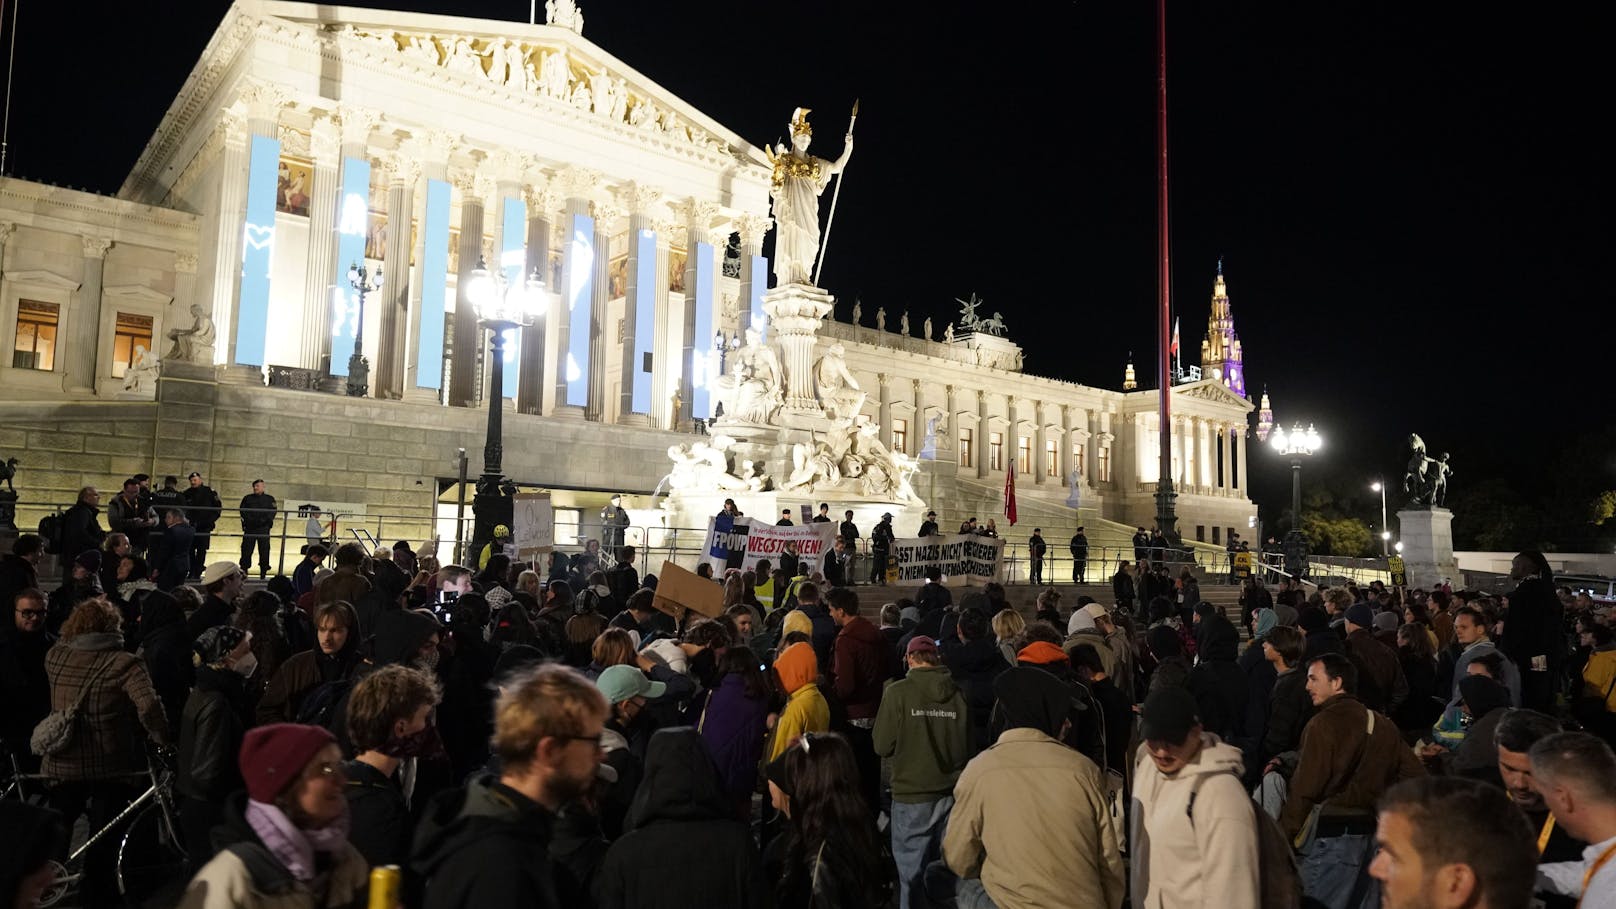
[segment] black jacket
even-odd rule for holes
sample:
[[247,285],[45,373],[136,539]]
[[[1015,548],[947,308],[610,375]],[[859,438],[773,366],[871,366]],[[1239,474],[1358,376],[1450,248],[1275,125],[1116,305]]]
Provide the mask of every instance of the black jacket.
[[895,538],[890,521],[883,521],[877,524],[871,533],[871,549],[884,552],[889,550]]
[[472,779],[465,788],[441,792],[432,802],[416,829],[411,865],[426,882],[423,909],[479,909],[490,906],[520,906],[535,909],[560,909],[562,903],[556,888],[554,864],[548,856],[555,815],[487,774]]
[[1299,749],[1303,729],[1314,711],[1310,696],[1306,690],[1306,670],[1299,666],[1277,677],[1270,693],[1266,723],[1262,735],[1259,757],[1263,763],[1281,753]]
[[242,498],[239,506],[243,533],[263,533],[269,531],[273,526],[277,504],[274,497],[266,493],[250,493]]
[[192,613],[186,621],[186,630],[191,641],[195,641],[203,632],[210,628],[229,624],[235,612],[234,606],[212,594],[205,596],[202,606]]
[[1070,552],[1073,557],[1079,559],[1086,559],[1088,551],[1088,540],[1085,534],[1077,533],[1071,539],[1069,545]]
[[1135,597],[1135,582],[1131,575],[1119,571],[1112,579],[1113,593],[1118,605],[1131,605]]
[[157,575],[156,582],[159,589],[167,591],[184,584],[191,569],[191,559],[195,530],[189,524],[181,523],[162,528],[156,544],[151,553],[149,565]]
[[34,728],[50,711],[50,683],[45,667],[45,654],[56,641],[55,636],[44,630],[31,634],[24,634],[17,629],[13,621],[0,625],[0,704],[5,705],[0,715],[0,741],[20,755],[29,755],[28,741]]
[[178,740],[179,725],[195,676],[191,647],[193,639],[187,630],[182,609],[174,598],[165,592],[157,591],[147,595],[142,604],[140,655],[144,661],[154,689],[163,703],[171,734],[171,740]]
[[1245,731],[1245,711],[1248,695],[1248,681],[1237,662],[1238,633],[1232,624],[1219,614],[1202,618],[1198,630],[1198,664],[1191,670],[1188,687],[1196,699],[1200,717],[1205,728],[1225,739],[1238,739]]
[[215,491],[205,484],[194,487],[188,487],[180,492],[181,500],[186,510],[187,518],[198,533],[210,533],[215,527],[222,508],[222,502]]
[[643,777],[628,818],[629,830],[607,852],[594,889],[599,909],[682,909],[693,906],[719,909],[764,906],[769,892],[760,857],[747,826],[734,819],[729,799],[723,794],[717,772],[697,732],[689,727],[661,730],[652,736],[647,752]]
[[993,681],[1009,667],[995,639],[987,637],[973,641],[946,640],[940,649],[944,665],[948,668],[966,700],[970,731],[970,752],[973,756],[991,744],[990,721],[996,697],[993,688]]
[[1557,677],[1565,661],[1568,649],[1564,637],[1563,609],[1550,581],[1539,578],[1528,578],[1508,594],[1509,608],[1497,646],[1520,670],[1524,680],[1531,670],[1533,657],[1544,656],[1552,676]]
[[344,762],[343,768],[346,779],[344,794],[348,802],[350,815],[349,841],[372,866],[391,865],[408,866],[414,828],[402,791],[395,780],[384,775],[373,766],[357,760]]
[[64,562],[70,562],[82,552],[99,548],[106,532],[98,522],[99,508],[78,501],[63,513],[61,557]]
[[217,802],[245,785],[238,764],[238,757],[244,735],[251,722],[245,677],[231,670],[216,670],[203,666],[196,669],[196,685],[186,702],[181,715],[177,758],[178,768],[176,787],[182,795],[207,802]]
[[1419,657],[1401,648],[1398,653],[1401,667],[1408,686],[1408,698],[1392,713],[1392,718],[1405,733],[1422,734],[1428,731],[1441,715],[1444,702],[1439,696],[1451,690],[1451,681],[1448,687],[1438,688],[1436,663],[1432,659]]
[[[9,608],[13,604],[16,594],[25,589],[39,588],[37,571],[33,563],[13,553],[0,554],[0,603]],[[0,623],[8,627],[15,627],[14,623]]]

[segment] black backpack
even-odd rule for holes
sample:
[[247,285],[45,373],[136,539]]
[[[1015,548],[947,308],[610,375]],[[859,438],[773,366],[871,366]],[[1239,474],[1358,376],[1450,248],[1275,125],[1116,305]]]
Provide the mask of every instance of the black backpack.
[[331,726],[332,722],[337,719],[338,709],[354,684],[353,679],[343,678],[320,684],[304,697],[299,707],[295,720],[298,724],[318,726],[336,732]]
[[46,553],[53,554],[60,554],[63,546],[64,520],[62,513],[54,512],[42,518],[38,525],[37,532],[42,541]]

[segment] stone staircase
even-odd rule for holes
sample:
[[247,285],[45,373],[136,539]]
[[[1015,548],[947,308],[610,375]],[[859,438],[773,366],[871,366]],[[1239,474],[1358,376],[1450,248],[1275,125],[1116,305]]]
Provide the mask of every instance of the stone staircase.
[[[918,589],[918,584],[903,587],[861,586],[851,588],[858,594],[861,615],[875,622],[883,605],[905,597],[913,598]],[[1201,587],[1202,600],[1215,604],[1238,628],[1239,622],[1239,587],[1231,585],[1215,585]],[[1049,585],[1061,593],[1062,614],[1069,614],[1078,597],[1086,595],[1109,606],[1113,604],[1112,593],[1109,585]],[[1006,585],[1005,590],[1008,603],[1030,622],[1035,613],[1037,597],[1047,586],[1017,585]],[[982,588],[962,585],[949,587],[956,605],[964,595]]]

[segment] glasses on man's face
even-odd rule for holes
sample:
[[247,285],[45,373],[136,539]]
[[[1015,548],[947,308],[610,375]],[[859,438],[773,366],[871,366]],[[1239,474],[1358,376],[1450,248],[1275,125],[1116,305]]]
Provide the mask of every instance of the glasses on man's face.
[[599,751],[603,749],[603,740],[605,732],[603,731],[593,736],[571,735],[563,735],[554,737],[568,742],[575,741],[589,742],[593,744],[595,750]]
[[22,609],[17,609],[16,612],[25,619],[33,620],[43,618],[46,614],[44,610]]

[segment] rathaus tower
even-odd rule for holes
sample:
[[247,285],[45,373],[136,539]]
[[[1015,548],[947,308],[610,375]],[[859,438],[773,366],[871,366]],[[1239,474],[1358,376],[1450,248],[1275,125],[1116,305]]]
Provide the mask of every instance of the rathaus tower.
[[1226,289],[1220,258],[1215,281],[1206,337],[1201,346],[1202,377],[1217,380],[1238,395],[1246,397],[1242,347],[1234,327],[1229,297]]

